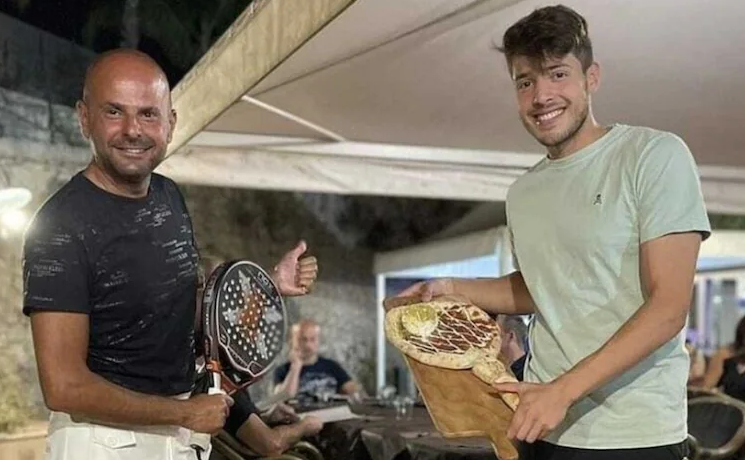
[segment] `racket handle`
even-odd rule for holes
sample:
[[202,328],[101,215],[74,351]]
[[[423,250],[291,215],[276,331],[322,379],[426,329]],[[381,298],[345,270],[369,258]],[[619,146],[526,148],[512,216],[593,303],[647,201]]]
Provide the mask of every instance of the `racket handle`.
[[208,395],[220,394],[224,394],[221,384],[221,376],[219,372],[212,372],[212,384],[208,390]]

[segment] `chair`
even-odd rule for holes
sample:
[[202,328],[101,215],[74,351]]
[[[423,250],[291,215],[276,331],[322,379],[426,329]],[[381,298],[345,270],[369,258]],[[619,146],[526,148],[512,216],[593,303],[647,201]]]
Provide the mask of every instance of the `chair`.
[[688,420],[689,444],[694,450],[698,450],[696,458],[716,460],[721,459],[741,459],[745,442],[745,403],[723,395],[698,397],[688,402]]
[[312,444],[306,441],[301,441],[296,444],[290,450],[294,455],[298,455],[302,456],[305,460],[325,460],[322,454],[318,448]]
[[701,460],[701,456],[700,445],[695,437],[690,434],[689,433],[686,442],[689,450],[687,460]]
[[724,396],[724,394],[714,389],[706,389],[701,387],[691,386],[687,386],[687,397],[689,401],[702,397]]
[[222,429],[217,435],[212,437],[212,441],[213,451],[220,455],[214,455],[215,459],[236,460],[324,460],[324,458],[319,450],[311,444],[305,441],[300,441],[288,451],[278,456],[267,457],[263,457],[252,450]]

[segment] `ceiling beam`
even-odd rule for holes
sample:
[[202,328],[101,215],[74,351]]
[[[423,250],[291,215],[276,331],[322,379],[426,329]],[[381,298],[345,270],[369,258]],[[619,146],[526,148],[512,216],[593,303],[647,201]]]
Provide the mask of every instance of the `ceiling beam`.
[[250,151],[196,147],[184,147],[178,154],[169,158],[158,167],[158,172],[170,177],[178,182],[212,186],[357,195],[400,196],[427,198],[443,198],[457,200],[497,201],[505,199],[508,187],[521,172],[516,169],[465,165],[454,167],[450,164],[440,164],[412,159],[378,159],[308,153],[299,154],[257,149]]
[[492,166],[525,170],[533,166],[546,155],[540,154],[490,150],[465,149],[431,146],[423,146],[344,141],[340,142],[328,142],[305,138],[268,136],[248,134],[204,131],[196,136],[188,145],[207,149],[229,147],[237,150],[248,151],[258,148],[287,153],[306,154],[310,153],[318,155],[399,160],[415,160],[446,164],[463,165]]
[[185,144],[196,134],[201,131],[229,106],[238,100],[321,29],[349,6],[355,0],[255,0],[180,82],[174,89],[172,93],[174,107],[181,116],[177,124],[168,153],[173,153]]

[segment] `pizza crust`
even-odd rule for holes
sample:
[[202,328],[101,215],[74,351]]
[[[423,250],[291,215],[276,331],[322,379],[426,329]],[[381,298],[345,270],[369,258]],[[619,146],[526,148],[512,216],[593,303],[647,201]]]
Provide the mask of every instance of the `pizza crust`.
[[[518,383],[518,381],[514,376],[498,358],[484,357],[475,364],[472,371],[478,378],[487,384],[492,385],[500,383]],[[513,411],[516,410],[519,403],[519,396],[515,393],[499,392],[500,396],[503,400]]]

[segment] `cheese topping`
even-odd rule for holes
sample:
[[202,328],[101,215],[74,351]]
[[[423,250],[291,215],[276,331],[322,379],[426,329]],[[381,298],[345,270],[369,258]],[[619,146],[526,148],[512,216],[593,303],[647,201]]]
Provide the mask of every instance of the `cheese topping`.
[[409,334],[419,336],[423,338],[427,338],[436,330],[438,323],[437,313],[435,309],[427,305],[422,304],[409,307],[401,314],[401,322],[403,327]]

